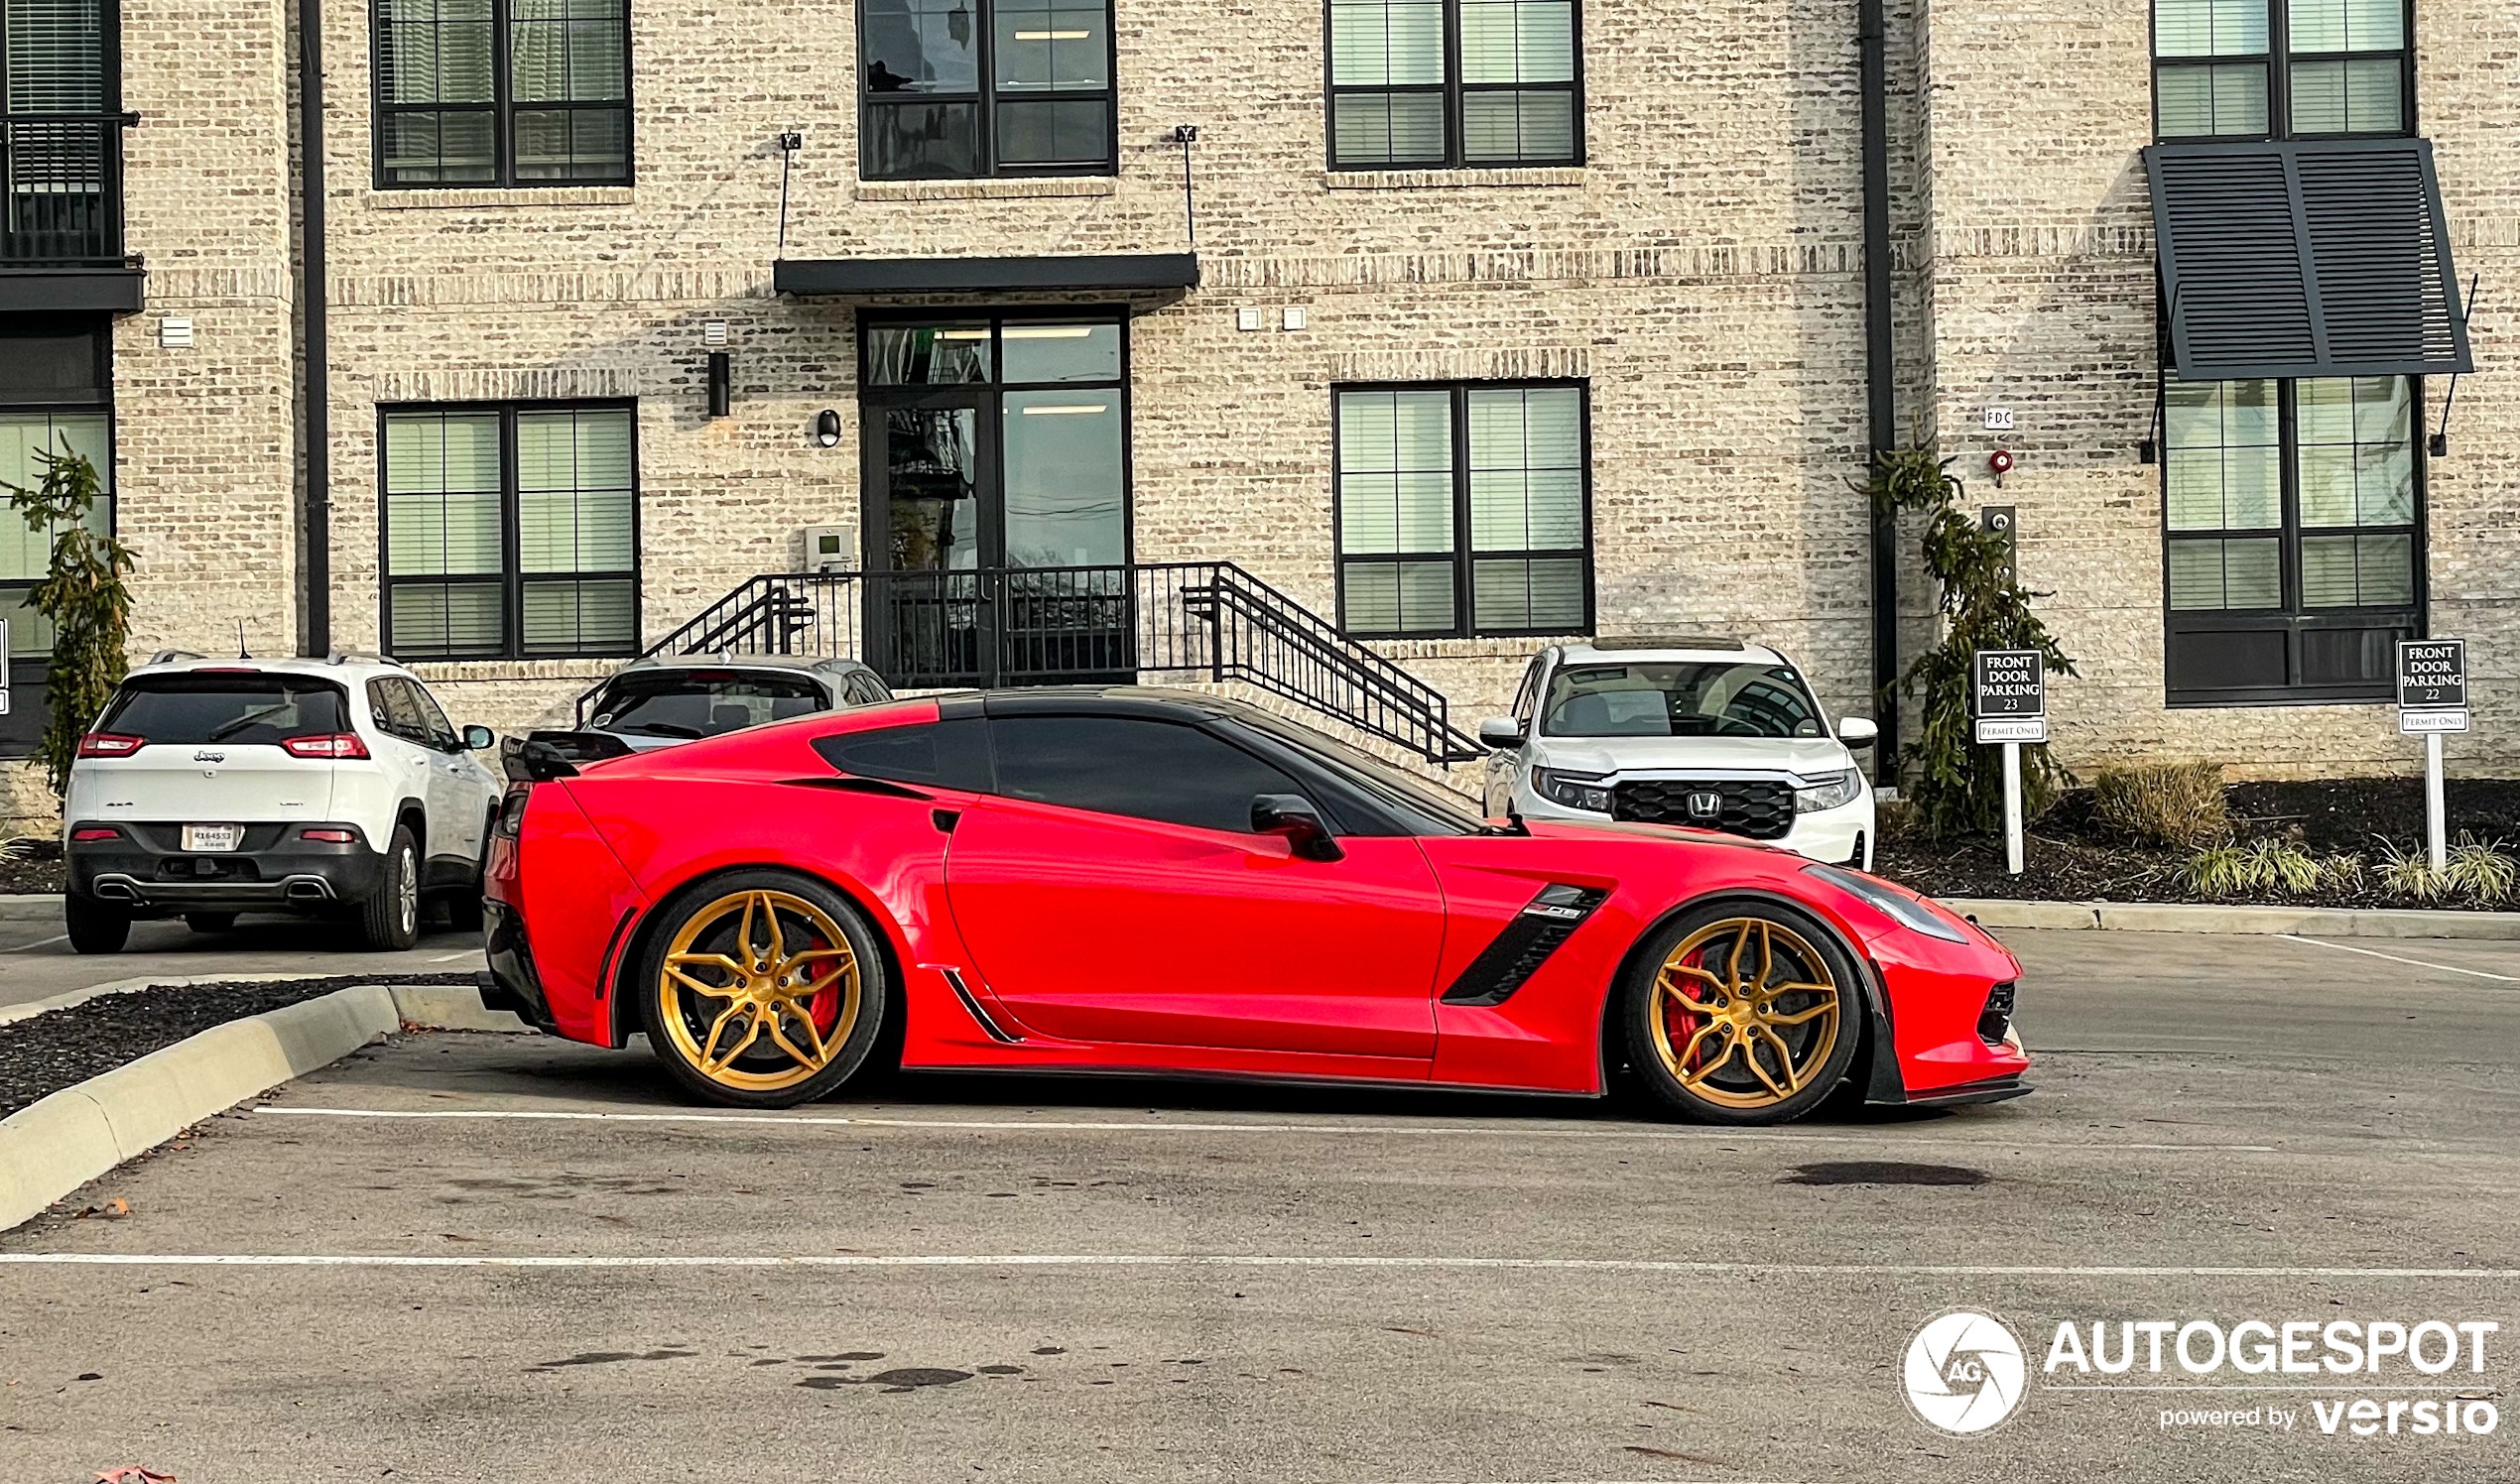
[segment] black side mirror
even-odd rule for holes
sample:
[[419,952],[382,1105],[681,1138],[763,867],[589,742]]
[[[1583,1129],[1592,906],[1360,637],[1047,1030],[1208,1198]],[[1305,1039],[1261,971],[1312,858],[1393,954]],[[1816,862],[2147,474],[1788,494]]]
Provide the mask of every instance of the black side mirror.
[[1314,804],[1299,795],[1261,795],[1254,798],[1251,808],[1251,825],[1255,833],[1278,835],[1287,840],[1295,857],[1315,861],[1337,861],[1344,855]]
[[462,728],[461,738],[463,748],[467,751],[483,751],[493,748],[497,742],[495,734],[486,726],[474,724]]

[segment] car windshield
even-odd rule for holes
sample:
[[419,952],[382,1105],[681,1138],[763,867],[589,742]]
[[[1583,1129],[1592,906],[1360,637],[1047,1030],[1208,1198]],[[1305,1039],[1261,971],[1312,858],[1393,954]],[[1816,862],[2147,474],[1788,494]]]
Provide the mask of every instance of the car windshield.
[[1542,714],[1544,735],[1564,737],[1704,737],[1781,738],[1818,737],[1826,734],[1819,711],[1796,672],[1789,667],[1746,661],[1675,661],[1604,664],[1579,662],[1563,665],[1551,676]]
[[169,744],[276,745],[287,739],[348,732],[346,691],[330,681],[289,675],[244,673],[189,673],[136,678],[125,681],[97,724],[98,731]]
[[1256,709],[1237,712],[1237,720],[1339,771],[1353,785],[1387,806],[1407,814],[1429,832],[1475,833],[1487,828],[1477,805],[1466,797],[1318,731]]
[[715,671],[647,671],[614,679],[593,707],[592,727],[617,733],[690,739],[712,736],[764,722],[811,714],[828,708],[820,685],[809,677],[772,672]]

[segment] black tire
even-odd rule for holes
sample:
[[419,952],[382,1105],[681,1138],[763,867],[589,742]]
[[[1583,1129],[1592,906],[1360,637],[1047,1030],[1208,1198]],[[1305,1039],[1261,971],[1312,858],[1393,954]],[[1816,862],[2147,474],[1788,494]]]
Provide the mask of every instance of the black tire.
[[[830,1095],[866,1065],[890,1016],[890,985],[878,934],[853,903],[822,881],[782,870],[745,870],[710,879],[682,892],[660,909],[624,993],[634,997],[652,1050],[679,1085],[702,1099],[734,1108],[787,1108]],[[733,954],[735,932],[749,926],[753,949],[766,949],[768,936],[754,917],[735,918],[739,899],[769,901],[785,951],[817,956],[801,970],[819,992],[801,1001],[703,996],[666,978],[666,960],[679,938],[693,936],[687,952]],[[761,973],[761,985],[784,984],[783,963],[774,961]],[[852,1004],[841,987],[844,968],[854,968],[856,995]],[[712,983],[730,982],[722,970],[707,966],[693,971]],[[818,1017],[810,1039],[794,1018],[807,1013]],[[821,923],[836,928],[844,943],[828,944]],[[826,1003],[834,1020],[826,1029],[818,1020]],[[713,1052],[725,1055],[725,1064],[708,1068]],[[829,956],[844,945],[846,960]]]
[[74,950],[82,954],[109,954],[121,951],[126,943],[132,921],[130,915],[121,908],[73,893],[64,896],[64,915],[66,934]]
[[[1710,903],[1681,914],[1650,936],[1620,992],[1623,1039],[1637,1084],[1661,1107],[1697,1122],[1738,1126],[1779,1124],[1804,1116],[1829,1097],[1853,1063],[1868,1014],[1860,967],[1832,931],[1807,914],[1764,899]],[[1661,990],[1664,969],[1686,947],[1690,966],[1714,977],[1710,983],[1689,973],[1674,977],[1724,1014],[1690,1013],[1676,992]],[[1801,989],[1747,996],[1733,992],[1742,985],[1825,984],[1829,994]],[[1760,942],[1769,950],[1763,968],[1754,948]]]
[[238,915],[232,912],[195,912],[184,914],[184,921],[192,931],[202,933],[215,933],[228,931],[233,928]]
[[365,946],[375,951],[402,951],[417,943],[420,906],[418,847],[408,826],[397,825],[389,842],[376,890],[358,906],[361,933]]

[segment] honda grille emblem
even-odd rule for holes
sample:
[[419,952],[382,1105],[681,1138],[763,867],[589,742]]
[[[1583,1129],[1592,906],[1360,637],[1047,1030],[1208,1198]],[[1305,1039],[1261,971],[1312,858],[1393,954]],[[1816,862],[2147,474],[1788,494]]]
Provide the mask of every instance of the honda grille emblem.
[[1688,798],[1688,812],[1693,819],[1713,819],[1719,817],[1721,810],[1721,800],[1717,793],[1708,790],[1691,793]]

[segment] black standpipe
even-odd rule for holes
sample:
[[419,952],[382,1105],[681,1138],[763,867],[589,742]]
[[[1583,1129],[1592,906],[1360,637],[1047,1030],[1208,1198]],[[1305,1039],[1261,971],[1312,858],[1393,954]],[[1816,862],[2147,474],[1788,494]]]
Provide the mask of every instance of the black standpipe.
[[[1895,364],[1892,331],[1893,284],[1891,254],[1885,0],[1859,0],[1865,351],[1869,443],[1867,475],[1882,454],[1895,449]],[[1877,782],[1896,783],[1900,715],[1895,686],[1899,674],[1897,590],[1897,522],[1888,512],[1871,512],[1873,674],[1879,734],[1872,761]]]

